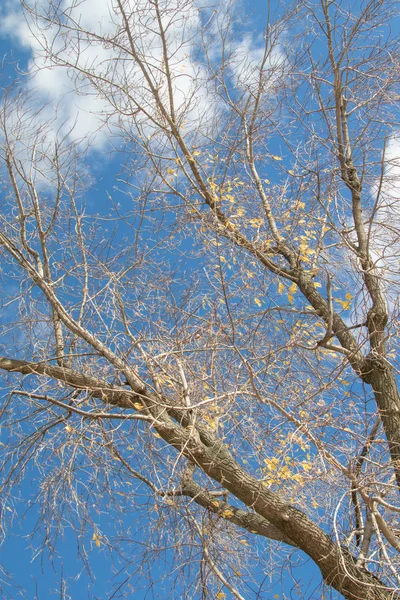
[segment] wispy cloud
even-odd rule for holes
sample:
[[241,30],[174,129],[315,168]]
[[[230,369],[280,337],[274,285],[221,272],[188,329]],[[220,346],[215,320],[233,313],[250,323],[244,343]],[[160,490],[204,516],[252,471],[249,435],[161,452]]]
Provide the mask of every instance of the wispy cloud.
[[[56,115],[55,127],[76,142],[90,136],[93,147],[101,148],[106,144],[108,132],[125,120],[131,127],[133,114],[135,122],[149,138],[159,127],[152,127],[151,119],[159,120],[158,108],[149,81],[156,88],[165,105],[169,106],[169,95],[172,89],[175,114],[188,132],[192,129],[207,136],[216,128],[217,114],[222,108],[212,73],[205,65],[204,54],[198,48],[206,40],[203,36],[205,19],[211,27],[218,22],[218,14],[206,4],[200,9],[194,1],[166,0],[160,3],[160,16],[155,13],[154,6],[143,0],[132,0],[124,4],[132,38],[130,40],[123,28],[123,19],[111,0],[87,0],[69,5],[66,1],[61,3],[58,15],[59,23],[34,18],[28,13],[21,13],[20,2],[10,0],[4,7],[0,34],[7,37],[14,46],[17,54],[20,48],[30,51],[28,88],[35,89],[37,102],[47,106]],[[244,90],[256,85],[265,56],[263,39],[244,35],[231,43],[229,69],[232,85]],[[167,81],[160,22],[163,29],[168,50],[171,87]],[[267,65],[275,69],[281,58],[278,51],[268,56]],[[45,17],[49,8],[48,1],[36,5]],[[150,80],[146,80],[140,61],[145,65]],[[135,44],[136,58],[132,56],[130,44]],[[218,9],[222,13],[226,8],[222,2]]]

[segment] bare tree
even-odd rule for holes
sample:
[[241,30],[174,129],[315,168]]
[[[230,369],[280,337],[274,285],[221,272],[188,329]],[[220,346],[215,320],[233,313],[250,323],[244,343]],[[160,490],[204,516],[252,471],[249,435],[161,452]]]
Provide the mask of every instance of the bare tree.
[[[115,0],[97,27],[87,17],[85,2],[26,5],[25,14],[35,40],[37,73],[65,70],[79,95],[94,99],[102,125],[120,158],[117,188],[110,192],[96,184],[96,154],[58,116],[46,121],[49,107],[39,110],[12,91],[4,94],[1,122],[3,201],[0,235],[3,266],[3,354],[0,366],[8,374],[2,419],[6,430],[3,496],[7,505],[30,463],[36,464],[45,548],[52,548],[67,523],[79,536],[120,555],[132,584],[141,579],[132,563],[133,540],[124,520],[147,494],[149,504],[141,504],[157,547],[173,553],[183,597],[257,597],[251,586],[272,555],[277,563],[288,548],[303,550],[320,569],[324,582],[350,600],[400,598],[399,560],[400,410],[396,363],[398,310],[399,190],[398,111],[399,43],[389,27],[396,14],[396,2],[371,0],[357,4],[322,0],[269,6],[263,32],[246,25],[234,3],[212,7],[187,0]],[[108,509],[114,524],[113,536],[100,531],[95,507]],[[157,550],[142,548],[142,569],[157,559]],[[127,585],[117,593],[133,593]]]

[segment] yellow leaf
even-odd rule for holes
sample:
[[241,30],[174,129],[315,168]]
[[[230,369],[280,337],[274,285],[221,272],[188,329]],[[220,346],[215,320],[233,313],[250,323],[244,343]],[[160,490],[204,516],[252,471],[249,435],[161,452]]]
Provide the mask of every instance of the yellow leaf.
[[191,154],[193,154],[193,156],[198,156],[202,153],[199,151],[195,151]]
[[281,294],[283,293],[284,288],[284,284],[281,282],[279,282],[278,287],[278,293]]
[[223,517],[226,518],[232,517],[234,513],[233,511],[228,509],[228,510],[223,511],[222,514]]
[[157,432],[156,432],[152,434],[154,435],[154,436],[158,438],[161,438],[160,434]]
[[176,170],[171,168],[168,168],[167,171],[166,171],[168,175],[176,175]]
[[348,293],[345,295],[345,297],[347,300],[351,300],[354,296],[352,294]]
[[278,459],[274,457],[271,459],[264,459],[265,464],[266,463],[269,470],[276,470],[278,463]]
[[263,219],[259,218],[256,218],[249,220],[249,224],[253,227],[258,227],[262,226],[263,222],[264,222]]
[[349,310],[350,308],[350,301],[345,301],[340,299],[336,299],[334,300],[340,304],[344,310]]
[[216,429],[218,428],[218,419],[212,417],[212,416],[205,414],[202,415],[202,416],[204,420],[208,423],[211,428]]
[[279,161],[283,160],[282,157],[275,155],[273,155],[272,158],[277,161]]
[[140,403],[137,402],[133,404],[134,408],[139,411],[143,410],[144,408],[144,406]]
[[297,291],[297,285],[294,281],[291,286],[289,287],[289,291],[292,295],[293,294]]
[[290,304],[294,303],[293,302],[293,295],[289,294],[288,293],[287,297]]
[[222,599],[226,598],[226,594],[224,592],[220,592],[216,594],[216,598],[219,600],[224,600]]
[[240,543],[245,546],[249,546],[248,542],[244,539],[242,539],[241,538]]
[[289,468],[285,465],[280,471],[279,476],[280,478],[285,479],[290,479],[292,475],[292,474]]
[[262,302],[257,298],[255,298],[254,301],[260,308],[262,306]]
[[314,287],[316,288],[320,288],[322,287],[321,283],[317,282],[314,282]]

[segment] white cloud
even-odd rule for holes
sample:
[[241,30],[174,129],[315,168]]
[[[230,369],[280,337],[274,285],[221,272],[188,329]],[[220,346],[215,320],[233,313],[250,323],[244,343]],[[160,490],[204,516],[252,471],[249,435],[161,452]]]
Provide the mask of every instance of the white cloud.
[[[51,103],[57,107],[57,127],[72,128],[71,136],[76,140],[96,133],[96,143],[101,146],[105,140],[104,132],[99,134],[106,119],[111,126],[116,121],[118,110],[128,115],[136,112],[139,104],[143,110],[141,124],[145,124],[149,116],[159,118],[153,96],[138,64],[129,54],[129,41],[121,28],[121,17],[113,12],[111,0],[87,0],[76,4],[69,11],[67,1],[62,4],[60,14],[64,10],[69,17],[60,19],[64,24],[79,23],[79,29],[61,28],[54,24],[49,25],[43,21],[25,21],[15,2],[7,4],[0,32],[22,47],[31,49],[32,58],[29,65],[32,76],[27,86],[36,90],[38,102]],[[185,8],[180,1],[164,3],[162,19],[169,51],[172,75],[175,109],[178,115],[185,113],[185,119],[200,119],[211,105],[208,92],[201,84],[207,80],[202,66],[192,60],[193,41],[200,26],[198,11],[191,2]],[[149,3],[143,0],[138,0],[130,3],[128,14],[139,60],[144,61],[152,82],[158,89],[160,95],[166,103],[168,95],[161,39],[157,32],[157,18]],[[53,53],[53,59],[49,60],[47,49]],[[106,41],[115,38],[117,46]]]
[[265,42],[264,38],[261,36],[255,39],[254,35],[247,34],[242,39],[234,48],[233,57],[231,68],[235,84],[245,90],[254,91],[260,85],[260,73],[263,72],[261,86],[271,86],[281,74],[283,66],[283,55],[278,45],[270,51],[266,51]]
[[399,276],[400,229],[400,133],[394,133],[386,146],[384,157],[384,169],[382,180],[376,183],[373,189],[374,196],[377,198],[376,211],[374,218],[374,224],[371,230],[370,242],[373,255],[379,267],[384,267],[389,274]]
[[[55,107],[57,112],[55,127],[65,132],[71,130],[70,136],[74,141],[91,136],[91,142],[101,148],[108,139],[104,124],[112,128],[123,119],[132,131],[132,114],[143,133],[150,136],[155,132],[148,117],[163,120],[138,62],[142,60],[152,83],[167,107],[169,103],[169,93],[165,72],[162,42],[154,6],[146,0],[130,0],[124,3],[138,60],[134,60],[130,53],[130,41],[121,26],[121,17],[111,0],[87,0],[70,4],[70,0],[63,0],[58,15],[61,26],[38,19],[34,20],[26,13],[24,18],[17,0],[10,0],[4,8],[0,34],[8,36],[13,43],[31,51],[30,71],[32,76],[27,86],[35,89],[38,101]],[[194,1],[162,0],[160,4],[161,18],[168,48],[175,110],[186,130],[186,136],[192,130],[207,136],[216,131],[218,112],[222,107],[201,52],[198,52],[205,14],[208,20],[213,14],[206,2],[203,14]],[[229,66],[233,85],[247,89],[257,84],[260,66],[264,56],[264,40],[245,36],[232,46],[232,59]],[[280,61],[280,55],[278,50],[267,59],[267,67],[276,68]],[[48,0],[38,3],[44,15],[50,10]],[[217,9],[222,16],[226,8],[224,1]],[[211,17],[211,29],[217,18]],[[48,49],[54,55],[50,60]]]

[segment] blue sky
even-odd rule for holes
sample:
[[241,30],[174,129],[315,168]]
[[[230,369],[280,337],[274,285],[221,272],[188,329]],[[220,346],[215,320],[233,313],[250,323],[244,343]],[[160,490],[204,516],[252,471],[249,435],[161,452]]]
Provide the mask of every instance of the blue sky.
[[[79,542],[85,545],[92,571],[91,577],[86,572],[78,555],[80,550],[76,537],[70,529],[66,527],[55,552],[50,558],[48,551],[40,552],[43,537],[40,532],[31,540],[31,534],[40,517],[38,505],[35,501],[36,493],[35,470],[32,466],[27,472],[16,495],[16,500],[12,509],[13,523],[1,548],[1,561],[11,579],[3,578],[2,592],[5,599],[48,600],[54,598],[80,600],[86,598],[93,600],[102,600],[120,597],[116,591],[122,583],[126,590],[128,573],[135,571],[134,565],[118,575],[118,561],[113,567],[113,559],[103,544],[99,549],[91,538],[91,531]],[[316,600],[321,597],[321,580],[318,569],[302,552],[295,552],[292,558],[292,577],[281,578],[281,572],[259,572],[256,578],[260,587],[247,590],[250,598],[265,599],[275,597],[281,599],[302,597]],[[107,206],[107,191],[115,195],[115,171],[120,159],[107,153],[103,155],[100,147],[91,161],[92,166],[93,186],[88,190],[87,203],[89,212],[96,212]],[[152,588],[144,576],[139,584],[134,577],[134,598],[138,600],[157,599],[170,600],[169,580],[163,581],[172,566],[168,567],[168,552],[165,552],[151,570],[156,585]],[[0,41],[0,56],[6,56],[4,75],[10,82],[19,77],[22,87],[26,84],[22,75],[16,73],[14,66],[8,63],[11,56],[17,61],[20,69],[24,70],[30,57],[30,50],[24,49],[11,37],[2,37]],[[107,532],[107,508],[103,507],[104,515],[98,519],[99,530],[112,536],[112,528]],[[125,519],[127,530],[137,518],[146,519],[142,513],[133,514]],[[326,596],[333,599],[340,596],[329,591]],[[252,4],[252,12],[257,13],[257,4]],[[139,528],[138,539],[145,538]],[[298,580],[300,587],[294,586],[293,579]],[[277,584],[271,588],[271,583],[275,579]],[[263,2],[258,4],[263,13]],[[116,201],[124,199],[116,197]]]
[[[127,585],[127,577],[136,571],[135,556],[131,557],[132,563],[124,572],[117,573],[122,563],[109,553],[101,541],[99,547],[93,537],[94,529],[85,528],[77,538],[67,525],[51,560],[46,549],[43,553],[37,552],[44,536],[39,532],[31,544],[29,537],[40,516],[35,497],[37,490],[34,481],[37,474],[31,465],[16,495],[15,505],[5,509],[15,517],[1,552],[3,564],[20,590],[10,586],[9,598],[21,598],[40,600],[55,598],[79,600],[85,598],[95,599],[118,598],[118,587],[122,584]],[[43,69],[30,84],[22,75],[18,75],[21,89],[35,90],[37,101],[46,104],[45,115],[51,115],[58,109],[56,125],[67,130],[72,121],[75,125],[70,134],[71,141],[78,141],[88,135],[93,136],[93,149],[88,156],[88,169],[91,181],[86,197],[88,215],[109,210],[109,196],[126,207],[129,203],[119,191],[129,189],[115,179],[121,162],[120,155],[112,153],[106,131],[100,128],[98,114],[104,107],[101,100],[86,98],[76,94],[67,74]],[[305,555],[296,551],[292,557],[291,577],[273,569],[271,573],[256,571],[254,587],[247,590],[249,600],[253,598],[286,600],[297,597],[313,600],[321,598],[321,580],[318,570]],[[6,83],[17,76],[14,68],[6,62],[12,57],[18,61],[21,70],[25,69],[31,56],[29,34],[16,12],[9,20],[0,40],[0,56],[6,56],[4,75]],[[154,587],[148,587],[146,574],[140,577],[133,576],[131,583],[135,588],[133,597],[142,600],[154,598],[171,599],[170,587],[174,578],[170,552],[166,549],[150,569],[155,583]],[[122,526],[141,546],[149,541],[146,536],[147,500],[143,491],[141,511],[134,507],[122,519]],[[96,526],[99,532],[112,539],[114,524],[108,517],[109,505],[104,497],[104,502],[96,507]],[[256,31],[253,39],[247,37],[238,47],[238,52],[248,53],[250,63],[258,57],[257,41],[262,31]],[[244,3],[244,12],[253,12],[251,23],[262,23],[266,11],[265,2]],[[82,566],[82,562],[77,556],[86,551],[93,574],[92,580]],[[325,592],[325,598],[335,599],[340,595],[330,590]],[[254,553],[265,551],[265,546],[254,543]],[[37,44],[34,49],[38,63],[43,66]],[[94,11],[97,4],[91,1],[86,4]],[[118,235],[130,233],[122,226]],[[7,598],[8,583],[4,583],[4,594]],[[118,146],[120,141],[116,135],[112,141]],[[299,580],[299,588],[294,585],[293,580]],[[194,262],[187,259],[188,269]],[[279,153],[280,148],[278,143],[274,152]],[[186,251],[191,243],[186,240]],[[134,172],[131,182],[136,181]],[[248,70],[246,77],[252,77]],[[268,171],[262,177],[270,176]],[[179,586],[174,593],[179,594]],[[277,582],[271,587],[271,581]]]

